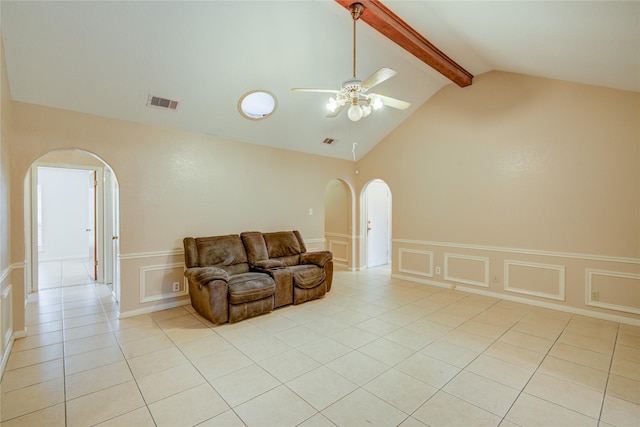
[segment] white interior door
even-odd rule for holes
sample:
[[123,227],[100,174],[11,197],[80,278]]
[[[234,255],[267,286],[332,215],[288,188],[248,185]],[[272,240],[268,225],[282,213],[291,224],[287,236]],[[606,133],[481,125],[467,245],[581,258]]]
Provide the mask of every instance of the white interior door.
[[[38,185],[40,192],[38,243],[41,261],[52,260],[85,259],[91,257],[95,244],[93,240],[93,184],[87,192],[87,170],[50,167],[38,167]],[[91,178],[94,171],[90,171]]]
[[388,264],[390,261],[390,239],[391,233],[390,229],[391,195],[389,188],[386,183],[380,180],[375,180],[368,185],[366,190],[367,244],[367,265],[369,268]]

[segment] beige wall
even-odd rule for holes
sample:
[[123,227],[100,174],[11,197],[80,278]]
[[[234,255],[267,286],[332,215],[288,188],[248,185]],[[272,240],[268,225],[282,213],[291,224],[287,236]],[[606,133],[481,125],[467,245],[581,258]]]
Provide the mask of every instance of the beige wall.
[[10,145],[12,108],[5,59],[4,49],[0,30],[0,373],[6,363],[14,336],[14,331],[24,331],[24,311],[22,301],[24,301],[23,282],[23,269],[20,263],[12,263],[11,253],[12,249],[11,240],[12,235],[10,177],[12,160]]
[[9,138],[11,114],[11,106],[9,89],[4,52],[4,47],[0,39],[1,58],[0,71],[0,144],[0,254],[0,271],[7,269],[11,265],[10,254],[10,239],[9,208],[10,204],[9,197],[10,165],[11,160],[10,155]]
[[[380,178],[389,183],[393,196],[394,273],[418,280],[446,284],[464,284],[470,288],[554,303],[561,301],[548,295],[560,293],[560,276],[566,279],[567,294],[563,303],[575,307],[640,318],[636,315],[586,306],[585,298],[590,269],[618,272],[627,277],[626,288],[608,275],[612,286],[634,297],[625,301],[636,313],[640,313],[640,102],[640,94],[502,72],[492,72],[475,78],[472,86],[462,89],[452,85],[445,87],[359,162],[359,189],[371,178]],[[511,260],[533,263],[540,284],[522,283],[522,266],[507,262]],[[443,270],[440,276],[429,270],[431,262]],[[625,299],[618,296],[610,301],[617,306]],[[447,264],[456,271],[445,277]],[[540,260],[535,256],[539,253],[549,255]],[[417,263],[424,269],[414,274]],[[564,273],[558,273],[557,266],[564,266]]]
[[[24,177],[33,162],[49,151],[64,148],[78,148],[93,153],[109,165],[118,178],[120,199],[121,311],[131,313],[141,310],[156,309],[171,303],[172,295],[163,292],[173,281],[182,279],[182,239],[187,236],[217,235],[252,230],[270,231],[295,228],[300,230],[305,239],[322,243],[324,236],[324,195],[326,186],[335,178],[347,179],[353,166],[351,162],[225,140],[215,137],[154,127],[28,104],[14,102],[13,136],[12,140],[13,160],[11,182],[16,201],[22,199]],[[23,205],[12,206],[12,230],[22,230]],[[12,239],[16,256],[24,253],[23,233],[17,233]],[[165,284],[153,278],[166,277]],[[141,283],[143,276],[150,283]],[[311,207],[315,215],[308,215]]]

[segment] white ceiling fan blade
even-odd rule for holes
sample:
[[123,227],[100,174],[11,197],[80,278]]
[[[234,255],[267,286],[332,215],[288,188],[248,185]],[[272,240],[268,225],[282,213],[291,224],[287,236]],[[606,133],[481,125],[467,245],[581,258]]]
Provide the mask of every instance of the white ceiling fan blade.
[[405,101],[400,100],[382,95],[378,94],[372,94],[368,94],[369,97],[374,98],[376,97],[380,99],[384,105],[397,109],[402,110],[409,108],[411,104]]
[[293,88],[290,90],[300,92],[310,92],[329,93],[333,93],[335,94],[340,92],[340,90],[324,89],[304,88]]
[[373,87],[383,82],[396,75],[397,73],[394,69],[388,68],[383,67],[378,70],[366,78],[362,81],[361,85],[365,90]]
[[329,112],[326,117],[329,118],[333,118],[335,117],[345,108],[346,104],[345,105],[339,106],[333,111]]

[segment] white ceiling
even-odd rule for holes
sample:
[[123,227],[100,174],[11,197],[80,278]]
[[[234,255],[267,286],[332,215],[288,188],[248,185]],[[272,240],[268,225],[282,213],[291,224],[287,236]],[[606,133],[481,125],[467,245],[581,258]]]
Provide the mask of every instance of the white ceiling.
[[[352,75],[352,21],[349,12],[334,1],[126,1],[43,1],[1,1],[1,19],[11,93],[14,100],[208,134],[241,141],[351,160],[353,141],[358,143],[357,155],[359,159],[449,81],[361,21],[357,24],[358,48],[358,77],[362,79],[382,66],[395,69],[399,75],[377,86],[374,92],[411,102],[412,106],[404,112],[387,108],[355,123],[348,120],[345,112],[333,119],[325,118],[327,94],[290,92],[293,87],[337,88]],[[474,76],[494,69],[640,92],[640,1],[412,1],[386,0],[384,4]],[[278,96],[278,110],[267,120],[249,121],[237,112],[238,97],[253,89],[268,89]],[[163,111],[145,106],[149,94],[181,101],[177,112]],[[321,143],[327,136],[337,141],[331,146]]]

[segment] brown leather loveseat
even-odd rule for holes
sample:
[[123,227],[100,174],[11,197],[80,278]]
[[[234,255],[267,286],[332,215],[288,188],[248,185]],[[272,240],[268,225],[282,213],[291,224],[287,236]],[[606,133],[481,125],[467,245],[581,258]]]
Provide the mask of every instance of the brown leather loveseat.
[[298,230],[272,233],[248,232],[240,234],[194,238],[188,237],[183,240],[186,266],[185,276],[188,280],[191,303],[197,312],[214,323],[231,323],[269,312],[275,308],[290,304],[297,304],[323,296],[331,288],[333,269],[332,253],[328,251],[312,252],[308,253]]
[[240,234],[245,247],[251,269],[269,274],[274,280],[276,285],[275,296],[275,308],[290,304],[297,304],[320,297],[330,291],[332,283],[333,267],[332,255],[330,251],[307,252],[303,239],[298,230],[267,233],[253,232],[244,232]]

